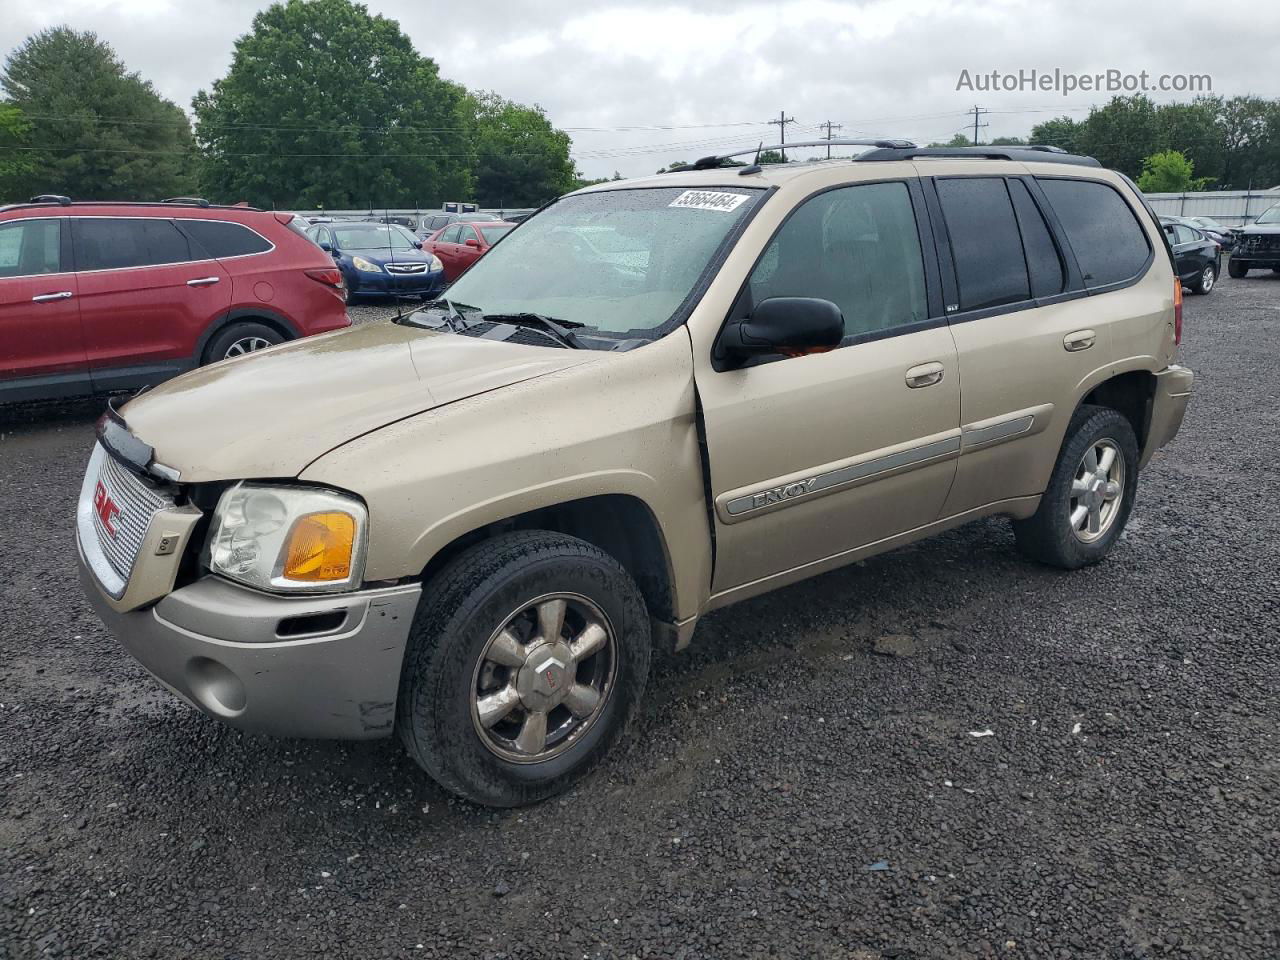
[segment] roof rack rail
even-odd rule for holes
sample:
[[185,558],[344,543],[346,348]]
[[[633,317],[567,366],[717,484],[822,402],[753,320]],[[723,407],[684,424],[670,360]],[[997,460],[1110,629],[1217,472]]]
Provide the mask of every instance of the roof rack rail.
[[40,194],[30,198],[29,203],[34,204],[51,203],[63,206],[70,206],[72,202],[69,196],[53,194]]
[[[835,138],[766,145],[762,143],[756,147],[733,152],[700,158],[691,164],[685,164],[665,172],[682,172],[718,168],[727,160],[742,156],[753,155],[757,158],[762,152],[809,147],[853,146],[889,149],[911,149],[917,146],[909,140]],[[756,166],[753,162],[747,169]]]
[[986,159],[1031,162],[1048,162],[1100,167],[1100,163],[1094,157],[1070,154],[1057,147],[1046,145],[998,147],[977,146],[973,147],[920,147],[879,149],[866,152],[855,158],[860,162],[879,162],[923,158]]
[[210,203],[207,199],[192,197],[175,197],[173,198],[167,198],[161,201],[162,203],[171,204],[192,205],[203,208],[210,208]]

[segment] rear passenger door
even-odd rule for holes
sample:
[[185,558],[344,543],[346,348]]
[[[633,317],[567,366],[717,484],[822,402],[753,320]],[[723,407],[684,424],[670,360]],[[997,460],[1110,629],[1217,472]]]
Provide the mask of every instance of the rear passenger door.
[[1070,179],[988,175],[933,177],[930,202],[936,225],[948,315],[957,347],[961,392],[961,455],[956,479],[943,511],[952,516],[989,504],[1042,493],[1083,382],[1115,355],[1110,345],[1111,325],[1131,307],[1100,295],[1121,288],[1145,270],[1152,257],[1145,233],[1120,195],[1106,183]]
[[193,258],[190,242],[171,219],[158,217],[79,217],[71,220],[79,286],[79,300],[89,366],[96,390],[121,389],[158,381],[192,367],[201,333],[229,308],[231,294],[228,273],[218,262],[202,252]]

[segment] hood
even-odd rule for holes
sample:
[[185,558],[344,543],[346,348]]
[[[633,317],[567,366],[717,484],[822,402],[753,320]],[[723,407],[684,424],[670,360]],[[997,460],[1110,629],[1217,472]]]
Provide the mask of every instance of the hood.
[[120,410],[131,432],[155,449],[155,460],[180,471],[182,481],[294,477],[313,461],[341,444],[385,425],[443,405],[600,358],[602,353],[521,345],[437,332],[389,322],[380,322],[297,341],[199,369],[165,383],[132,400]]
[[1243,227],[1240,232],[1244,235],[1272,235],[1280,233],[1280,224],[1255,224],[1257,223]]
[[347,259],[358,256],[379,264],[394,263],[416,263],[429,262],[431,258],[431,253],[420,249],[398,250],[393,251],[384,248],[380,249],[362,249],[342,250],[339,255]]

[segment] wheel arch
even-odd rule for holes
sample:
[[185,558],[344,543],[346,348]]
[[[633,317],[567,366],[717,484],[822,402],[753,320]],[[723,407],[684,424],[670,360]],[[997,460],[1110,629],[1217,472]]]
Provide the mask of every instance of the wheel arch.
[[481,524],[453,538],[434,552],[420,574],[425,583],[462,552],[478,543],[504,533],[525,530],[546,530],[576,537],[594,545],[614,557],[635,581],[652,618],[669,624],[676,620],[676,579],[666,538],[656,515],[648,503],[634,494],[605,493],[552,503]]
[[262,306],[232,308],[222,314],[211,323],[201,335],[196,345],[193,358],[195,367],[202,365],[208,345],[215,337],[235,323],[246,322],[261,323],[274,329],[288,340],[298,339],[302,335],[295,324],[283,314]]
[[1122,414],[1131,423],[1141,451],[1145,446],[1148,438],[1157,379],[1149,366],[1150,358],[1141,358],[1141,363],[1111,365],[1103,371],[1097,371],[1081,385],[1075,410],[1086,404],[1108,407]]

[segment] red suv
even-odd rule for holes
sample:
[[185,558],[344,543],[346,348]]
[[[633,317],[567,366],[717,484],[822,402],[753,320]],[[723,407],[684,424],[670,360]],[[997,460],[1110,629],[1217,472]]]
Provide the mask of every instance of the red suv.
[[348,326],[342,276],[330,257],[305,236],[292,214],[211,205],[204,200],[178,200],[159,203],[73,203],[65,197],[41,196],[29,203],[0,208],[0,403],[130,389],[153,384],[190,369],[292,339]]

